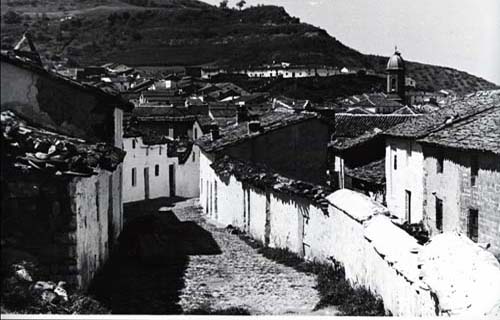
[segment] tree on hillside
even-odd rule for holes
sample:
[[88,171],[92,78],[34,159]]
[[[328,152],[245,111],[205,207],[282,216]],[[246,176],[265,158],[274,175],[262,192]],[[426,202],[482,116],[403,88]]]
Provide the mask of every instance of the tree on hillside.
[[220,8],[225,9],[228,7],[228,0],[222,0],[220,3]]
[[21,22],[22,20],[22,18],[17,12],[13,11],[8,11],[4,14],[3,18],[5,23],[8,24],[16,24]]
[[240,0],[240,1],[236,3],[236,6],[239,8],[240,12],[244,6],[245,6],[246,2],[245,0]]

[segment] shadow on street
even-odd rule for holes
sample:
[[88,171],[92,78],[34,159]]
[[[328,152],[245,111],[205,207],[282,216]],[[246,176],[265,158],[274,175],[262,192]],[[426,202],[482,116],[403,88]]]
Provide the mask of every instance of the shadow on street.
[[184,286],[184,275],[189,259],[189,255],[206,255],[221,254],[221,249],[210,233],[192,221],[181,222],[172,211],[158,212],[158,208],[165,205],[165,199],[157,201],[152,200],[127,206],[126,211],[128,219],[118,240],[118,244],[109,260],[96,276],[88,291],[106,305],[116,314],[181,314],[183,310],[178,304],[180,293]]

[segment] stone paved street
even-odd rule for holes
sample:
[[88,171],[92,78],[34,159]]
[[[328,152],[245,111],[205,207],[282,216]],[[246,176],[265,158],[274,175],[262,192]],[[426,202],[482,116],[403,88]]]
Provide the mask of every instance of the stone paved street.
[[335,314],[335,310],[322,310],[313,313],[312,311],[319,299],[317,292],[314,288],[316,281],[316,276],[299,272],[289,267],[279,264],[264,257],[237,236],[229,233],[223,228],[207,223],[199,212],[196,198],[178,203],[173,210],[178,218],[183,221],[193,221],[211,233],[221,249],[222,254],[216,255],[200,255],[190,256],[189,263],[185,272],[185,288],[181,291],[180,304],[183,310],[188,313],[198,308],[207,307],[218,310],[236,307],[246,309],[252,314]]

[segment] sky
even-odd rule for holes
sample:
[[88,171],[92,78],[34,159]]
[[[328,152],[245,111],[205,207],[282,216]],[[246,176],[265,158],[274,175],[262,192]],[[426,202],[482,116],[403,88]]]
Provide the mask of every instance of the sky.
[[[304,22],[323,28],[331,35],[346,45],[366,54],[391,55],[396,45],[404,59],[454,68],[476,75],[500,85],[500,0],[495,0],[247,0],[247,5],[268,4],[283,6],[290,15],[300,18]],[[202,0],[208,3],[218,5],[221,0]],[[229,6],[233,7],[238,0],[229,0]]]

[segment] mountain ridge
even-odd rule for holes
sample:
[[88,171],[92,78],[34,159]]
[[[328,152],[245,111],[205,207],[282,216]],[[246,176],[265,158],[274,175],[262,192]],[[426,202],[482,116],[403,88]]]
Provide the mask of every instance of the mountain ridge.
[[[191,65],[216,64],[228,68],[242,68],[280,61],[302,64],[320,64],[341,67],[373,69],[378,72],[384,72],[387,57],[366,55],[346,46],[322,29],[306,23],[301,23],[300,19],[290,16],[283,7],[271,6],[250,7],[243,10],[223,9],[195,0],[45,0],[43,10],[38,10],[41,0],[2,0],[2,47],[7,48],[17,40],[24,30],[31,30],[34,40],[42,54],[56,57],[66,56],[81,64],[97,64],[114,61],[136,66]],[[407,61],[407,75],[415,79],[420,89],[428,90],[451,89],[461,93],[493,88],[497,86],[483,79],[455,69]],[[6,16],[9,11],[16,12],[22,18],[16,23],[7,23]]]

